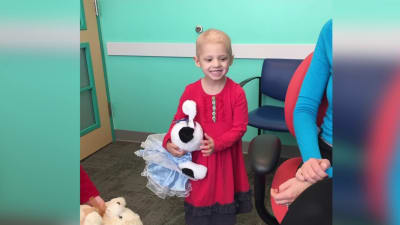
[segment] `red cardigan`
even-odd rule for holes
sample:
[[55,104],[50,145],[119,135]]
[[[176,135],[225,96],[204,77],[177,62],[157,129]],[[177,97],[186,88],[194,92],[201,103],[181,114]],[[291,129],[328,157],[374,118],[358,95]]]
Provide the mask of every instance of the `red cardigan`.
[[88,175],[85,171],[81,165],[80,168],[80,204],[83,204],[88,202],[91,197],[95,197],[99,195],[99,193],[96,187],[93,183]]

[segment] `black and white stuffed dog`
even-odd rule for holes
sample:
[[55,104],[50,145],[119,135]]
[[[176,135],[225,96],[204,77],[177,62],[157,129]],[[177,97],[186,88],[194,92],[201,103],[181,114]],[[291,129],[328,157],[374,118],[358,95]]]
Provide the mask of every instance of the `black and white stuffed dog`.
[[[176,145],[182,150],[189,152],[196,151],[200,149],[201,142],[203,139],[203,131],[201,125],[197,122],[193,121],[197,113],[196,108],[196,103],[191,100],[186,100],[182,105],[183,114],[184,112],[189,118],[177,121],[171,131],[171,141]],[[182,171],[186,175],[192,180],[198,180],[202,179],[206,176],[207,170],[205,166],[188,161],[179,162],[178,166]]]

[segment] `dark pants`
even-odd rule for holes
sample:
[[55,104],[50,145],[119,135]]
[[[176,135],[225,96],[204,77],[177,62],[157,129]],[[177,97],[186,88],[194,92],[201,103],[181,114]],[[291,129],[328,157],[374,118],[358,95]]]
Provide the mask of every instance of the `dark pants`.
[[[320,181],[314,184],[308,188],[302,193],[298,197],[290,206],[288,211],[286,215],[281,224],[282,225],[328,225],[332,224],[332,178],[328,178]],[[322,158],[330,159],[329,160],[332,166],[332,148],[319,138],[319,146]]]

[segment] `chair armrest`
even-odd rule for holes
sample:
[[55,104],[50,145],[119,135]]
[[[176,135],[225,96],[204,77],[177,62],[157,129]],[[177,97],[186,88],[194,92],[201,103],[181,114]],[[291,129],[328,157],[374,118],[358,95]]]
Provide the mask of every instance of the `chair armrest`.
[[254,180],[254,187],[255,207],[258,214],[264,222],[270,225],[279,225],[279,224],[275,217],[267,211],[264,200],[266,191],[270,191],[265,189],[266,187],[266,177],[267,173],[273,172],[277,165],[279,159],[281,148],[281,143],[278,137],[272,135],[266,134],[262,134],[264,135],[259,135],[252,140],[249,147],[249,155],[250,161],[252,168],[255,173]]
[[249,156],[253,171],[259,174],[265,174],[273,171],[276,167],[279,160],[281,148],[281,143],[278,137],[268,134],[263,134],[256,137],[251,140],[249,147]]
[[241,87],[242,87],[248,83],[249,82],[255,79],[259,79],[262,77],[258,76],[254,76],[256,77],[252,77],[245,80],[239,83]]

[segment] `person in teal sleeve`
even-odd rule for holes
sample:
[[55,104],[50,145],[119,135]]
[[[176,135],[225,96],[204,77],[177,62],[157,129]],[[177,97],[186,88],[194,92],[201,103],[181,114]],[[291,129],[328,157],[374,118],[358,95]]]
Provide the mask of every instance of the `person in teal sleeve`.
[[[306,180],[314,183],[325,178],[327,176],[332,177],[331,158],[333,125],[332,120],[332,19],[323,26],[314,53],[311,63],[303,82],[293,115],[294,121],[294,127],[297,141],[301,154],[304,163],[295,176],[301,180]],[[324,96],[325,93],[328,101],[328,107],[321,126],[320,133],[316,121],[319,106]],[[319,142],[328,145],[330,148],[320,148]],[[330,168],[325,171],[328,166]]]
[[[294,128],[298,145],[303,159],[303,163],[296,173],[296,177],[292,178],[280,185],[278,189],[271,189],[271,196],[277,204],[289,206],[289,209],[281,224],[283,225],[294,224],[300,225],[305,224],[310,225],[314,224],[319,225],[332,224],[332,132],[333,128],[332,121],[332,20],[329,20],[323,27],[321,31],[316,45],[311,63],[303,82],[293,115]],[[325,94],[328,101],[328,107],[320,128],[316,125],[318,109]]]

